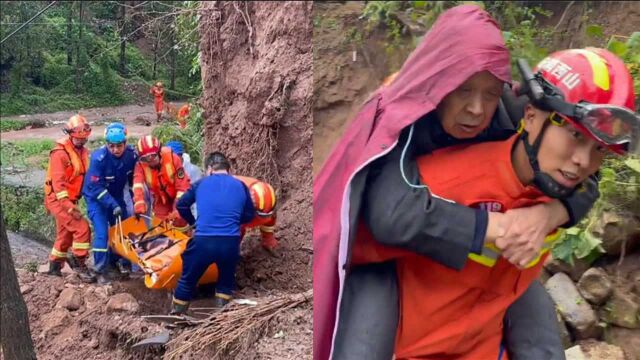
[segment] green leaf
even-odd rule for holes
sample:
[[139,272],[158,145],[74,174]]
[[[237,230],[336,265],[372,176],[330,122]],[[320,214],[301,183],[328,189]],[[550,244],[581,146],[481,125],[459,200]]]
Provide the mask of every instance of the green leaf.
[[616,40],[612,39],[611,39],[607,45],[607,49],[615,54],[620,57],[624,57],[628,49],[626,44]]
[[502,31],[503,36],[505,43],[507,40],[508,42],[510,38],[511,40],[512,35],[512,32],[506,31]]
[[624,162],[625,164],[625,165],[637,172],[640,173],[640,159],[638,158],[629,158]]
[[417,8],[422,9],[426,7],[427,1],[412,1],[414,9],[415,8]]
[[586,27],[586,34],[592,37],[602,37],[604,36],[603,29],[601,26],[597,25],[590,25]]
[[575,236],[569,235],[564,237],[564,239],[555,245],[552,249],[552,254],[553,258],[563,261],[569,264],[573,265],[573,244],[571,239],[577,237]]
[[584,258],[591,254],[595,250],[596,250],[601,243],[601,240],[597,238],[587,231],[581,233],[580,240],[576,242],[575,247],[575,256],[580,259]]

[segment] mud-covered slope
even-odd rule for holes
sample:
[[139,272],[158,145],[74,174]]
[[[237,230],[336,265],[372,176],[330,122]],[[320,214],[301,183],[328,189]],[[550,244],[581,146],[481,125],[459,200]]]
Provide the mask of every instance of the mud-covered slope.
[[257,241],[243,242],[243,260],[239,274],[239,283],[243,284],[243,274],[253,286],[275,289],[302,291],[311,287],[312,277],[311,269],[312,197],[311,155],[312,151],[312,47],[311,2],[204,2],[200,26],[203,87],[202,104],[206,111],[205,152],[222,151],[231,159],[233,173],[265,179],[275,187],[278,195],[278,220],[276,235],[280,242],[281,259],[274,259],[257,247]]

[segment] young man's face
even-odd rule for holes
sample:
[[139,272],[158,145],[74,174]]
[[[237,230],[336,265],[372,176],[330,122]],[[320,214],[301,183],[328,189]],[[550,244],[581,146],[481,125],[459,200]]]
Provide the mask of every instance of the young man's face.
[[107,143],[107,147],[109,151],[114,157],[119,158],[123,155],[126,146],[126,142],[121,142],[123,143]]
[[[608,150],[607,148],[578,130],[569,122],[564,122],[563,126],[549,124],[545,133],[538,152],[538,159],[541,171],[550,175],[559,183],[566,187],[575,187],[599,169]],[[534,142],[544,122],[552,114],[527,105],[525,113],[525,128],[529,134],[529,144]]]
[[445,131],[450,135],[458,139],[463,139],[474,138],[479,134],[488,126],[495,111],[502,93],[503,82],[498,79],[486,70],[473,75],[457,88],[446,96],[437,107],[437,114]]

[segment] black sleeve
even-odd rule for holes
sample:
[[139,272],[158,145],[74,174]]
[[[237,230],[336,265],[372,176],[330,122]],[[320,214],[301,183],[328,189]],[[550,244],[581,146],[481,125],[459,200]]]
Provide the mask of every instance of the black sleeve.
[[595,175],[586,179],[580,187],[570,196],[561,200],[569,215],[569,221],[565,224],[561,226],[564,228],[568,228],[574,226],[582,220],[589,212],[599,197],[598,180]]
[[[480,253],[483,244],[487,226],[487,212],[474,209],[433,196],[426,188],[417,189],[409,187],[402,177],[399,165],[402,148],[400,144],[387,155],[373,163],[364,192],[363,219],[377,241],[385,245],[400,247],[428,257],[448,267],[459,269],[463,268],[470,251]],[[405,173],[409,181],[413,184],[419,183],[419,177],[415,161],[405,161]]]

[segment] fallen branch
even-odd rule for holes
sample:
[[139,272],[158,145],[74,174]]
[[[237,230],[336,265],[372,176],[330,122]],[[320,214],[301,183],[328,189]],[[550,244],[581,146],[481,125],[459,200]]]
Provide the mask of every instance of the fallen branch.
[[294,308],[312,299],[313,290],[311,289],[303,293],[283,296],[270,300],[264,301],[255,306],[248,306],[231,303],[222,311],[213,314],[206,319],[199,321],[199,325],[191,329],[186,330],[168,343],[166,347],[174,349],[164,354],[167,359],[175,359],[187,352],[201,352],[208,346],[212,345],[216,348],[213,359],[223,358],[227,359],[232,357],[241,358],[241,354],[245,352],[260,336],[263,331],[274,317],[289,309]]

